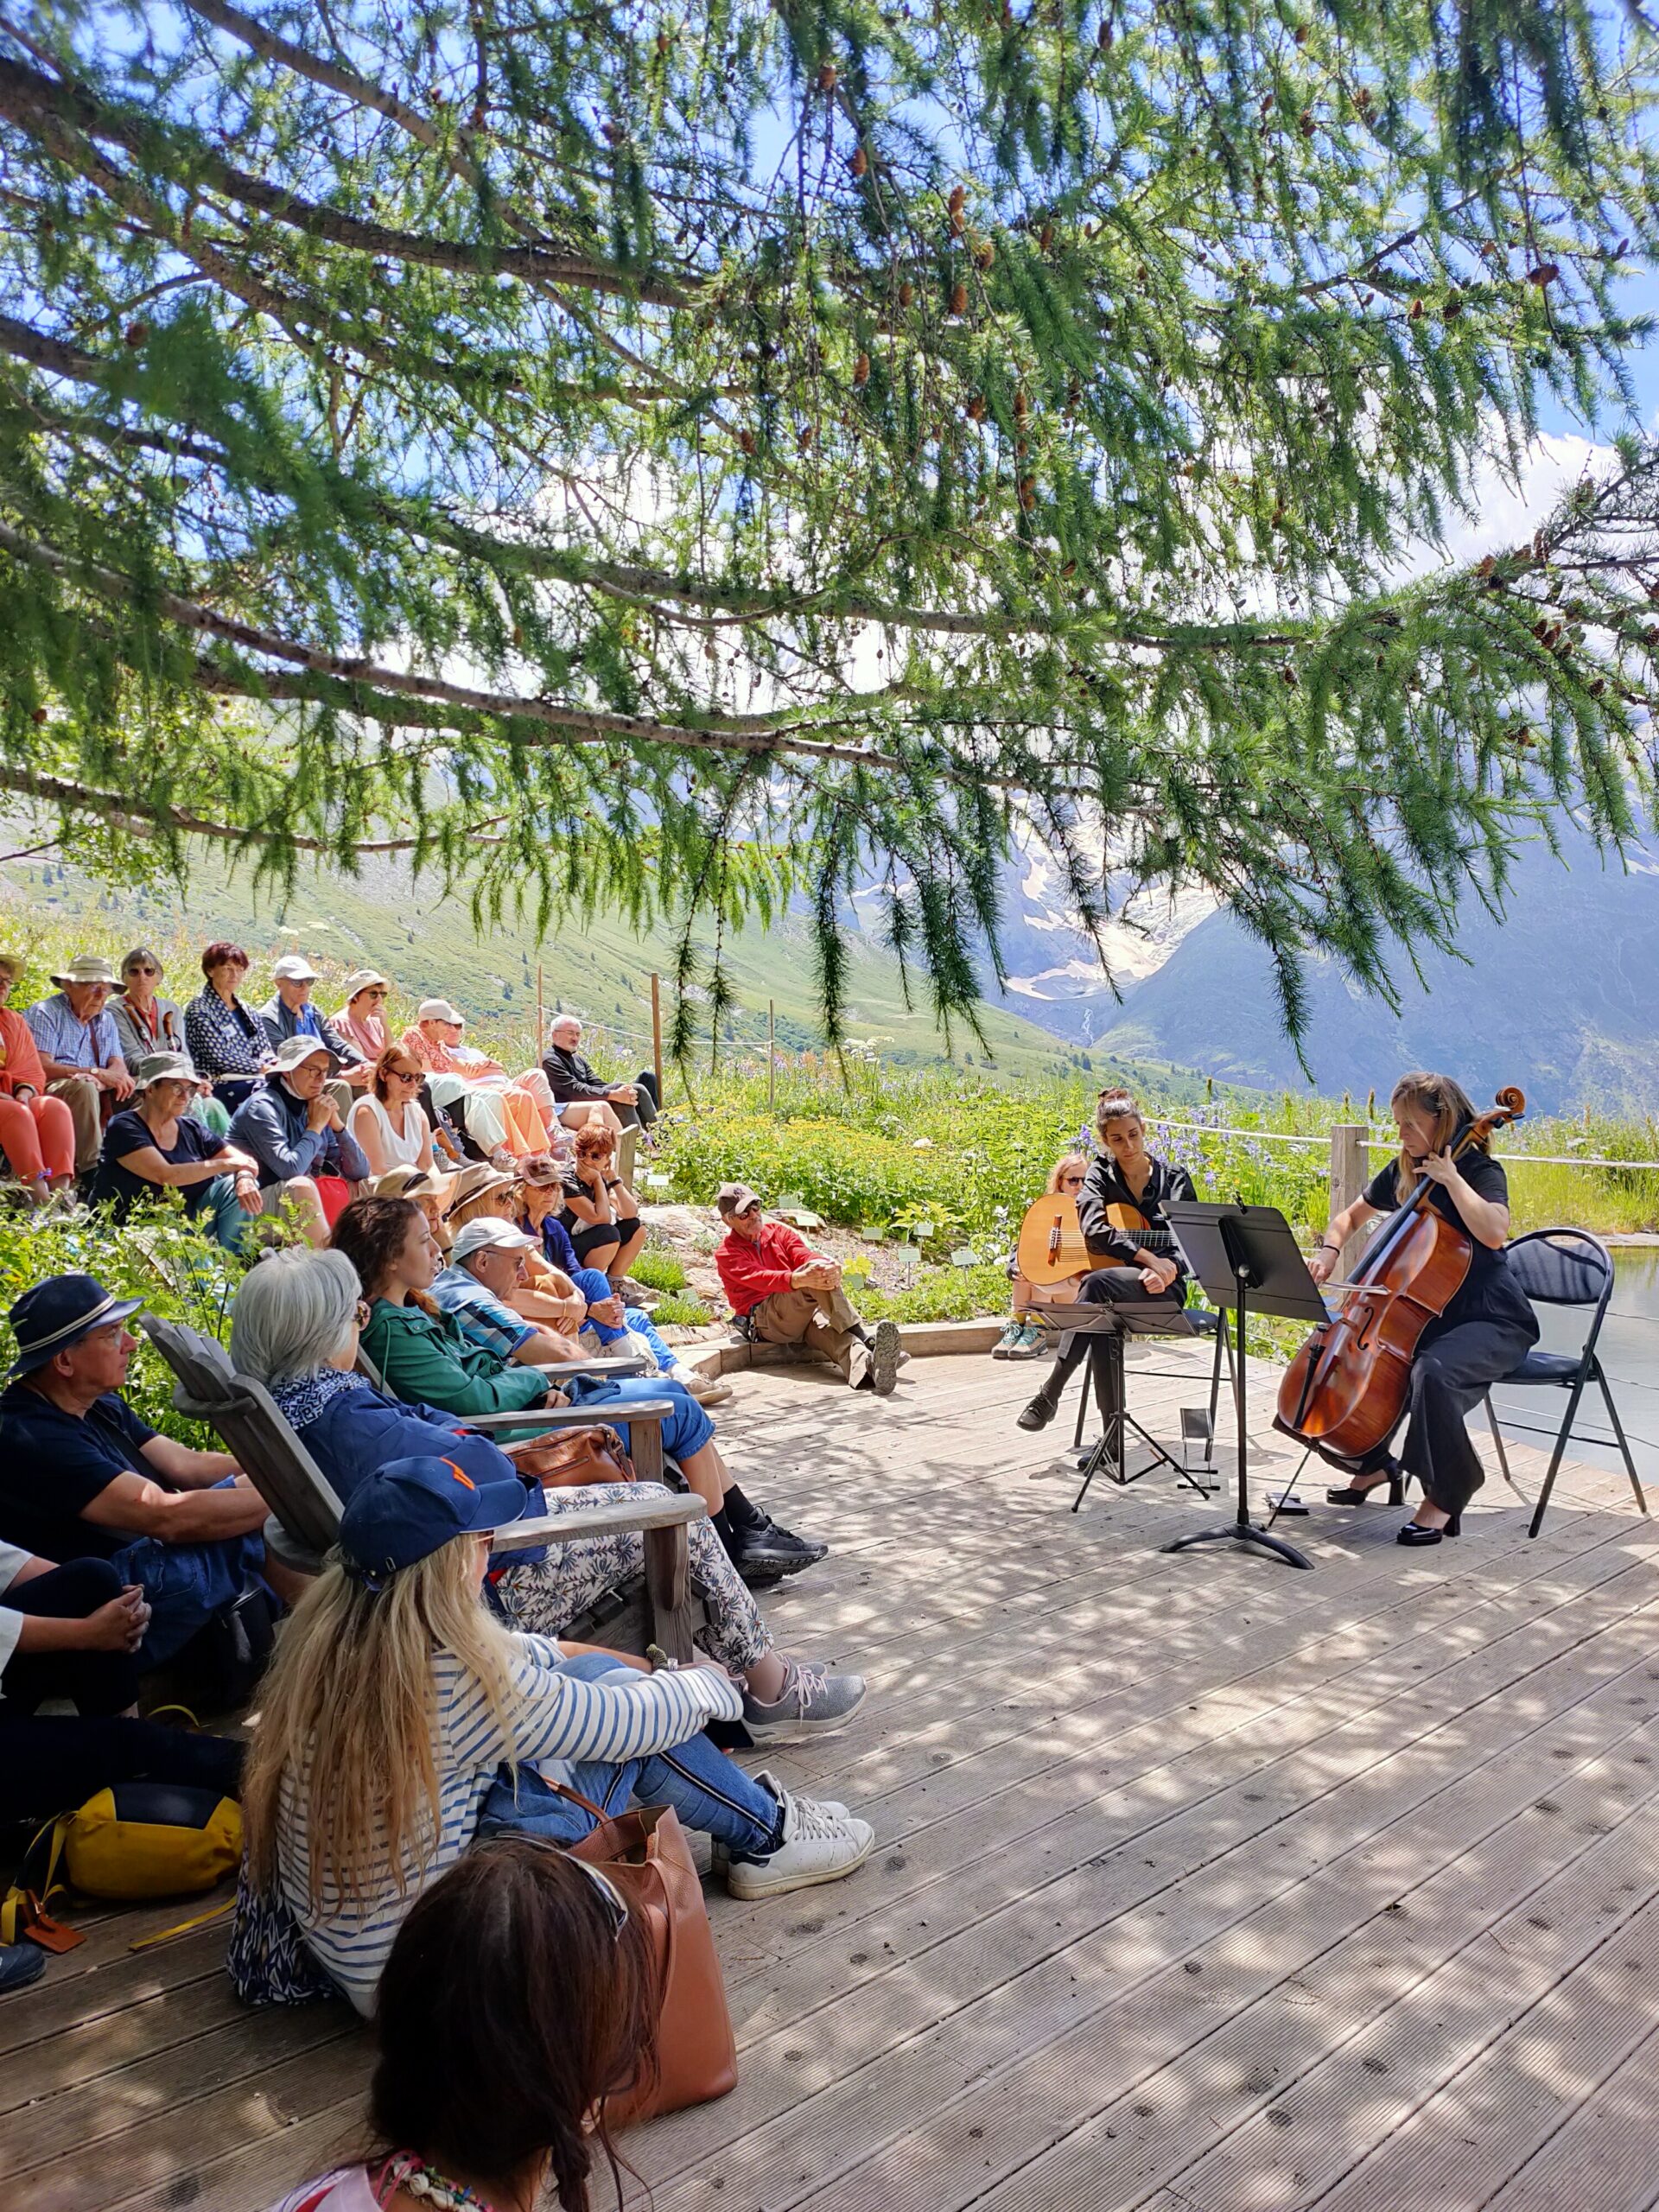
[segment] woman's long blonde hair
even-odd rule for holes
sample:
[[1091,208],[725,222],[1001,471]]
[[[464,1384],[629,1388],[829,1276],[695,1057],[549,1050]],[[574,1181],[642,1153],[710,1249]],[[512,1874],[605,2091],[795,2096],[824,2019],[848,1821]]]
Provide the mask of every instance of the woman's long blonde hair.
[[274,1885],[281,1802],[285,1786],[303,1810],[311,1908],[321,1912],[326,1891],[346,1904],[361,1904],[381,1891],[389,1869],[401,1895],[406,1889],[405,1864],[429,1859],[437,1837],[442,1779],[436,1763],[435,1651],[449,1652],[479,1682],[495,1720],[511,1745],[514,1701],[510,1679],[511,1637],[485,1608],[477,1588],[475,1537],[463,1535],[372,1590],[334,1553],[282,1631],[261,1694],[258,1721],[241,1792],[251,1880],[261,1890]]
[[1045,1186],[1046,1193],[1051,1195],[1056,1194],[1060,1191],[1064,1179],[1068,1171],[1074,1169],[1086,1173],[1090,1162],[1084,1154],[1073,1152],[1062,1156],[1056,1161],[1051,1170]]
[[[1438,1072],[1414,1071],[1400,1077],[1390,1096],[1390,1111],[1403,1106],[1418,1109],[1433,1121],[1433,1134],[1431,1148],[1436,1153],[1445,1152],[1452,1143],[1459,1128],[1477,1118],[1477,1110],[1471,1098],[1453,1077]],[[1395,1163],[1395,1201],[1402,1205],[1416,1188],[1419,1177],[1402,1144]],[[1471,1149],[1488,1151],[1489,1144],[1484,1141]]]

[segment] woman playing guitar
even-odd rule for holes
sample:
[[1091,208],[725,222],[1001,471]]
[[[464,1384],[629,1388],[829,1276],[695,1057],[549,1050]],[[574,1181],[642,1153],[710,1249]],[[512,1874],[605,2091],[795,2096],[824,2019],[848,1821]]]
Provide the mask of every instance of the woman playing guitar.
[[[1076,1282],[1074,1295],[1077,1303],[1185,1302],[1185,1271],[1163,1221],[1164,1201],[1196,1196],[1187,1172],[1157,1158],[1147,1149],[1144,1122],[1135,1100],[1124,1090],[1102,1091],[1096,1112],[1099,1148],[1077,1195],[1077,1216],[1096,1268]],[[1090,1344],[1088,1334],[1074,1332],[1063,1340],[1061,1352],[1042,1388],[1018,1418],[1018,1425],[1027,1431],[1040,1431],[1054,1418],[1063,1389]],[[1147,1241],[1141,1243],[1135,1230],[1114,1227],[1109,1212],[1114,1206],[1143,1223]],[[1096,1363],[1097,1388],[1109,1370],[1109,1363]],[[1103,1403],[1102,1412],[1109,1420],[1116,1409]]]
[[1411,1367],[1408,1425],[1400,1454],[1326,1496],[1333,1503],[1357,1505],[1386,1484],[1397,1500],[1406,1475],[1418,1478],[1425,1496],[1413,1520],[1399,1529],[1398,1541],[1408,1545],[1433,1544],[1459,1534],[1460,1514],[1484,1478],[1465,1417],[1495,1382],[1516,1366],[1540,1334],[1533,1308],[1509,1273],[1503,1249],[1510,1224],[1505,1172],[1482,1142],[1453,1160],[1449,1151],[1460,1128],[1477,1119],[1476,1109],[1460,1085],[1446,1075],[1416,1071],[1401,1077],[1389,1102],[1401,1141],[1400,1154],[1377,1173],[1361,1198],[1336,1217],[1308,1264],[1317,1282],[1331,1278],[1344,1243],[1360,1225],[1402,1205],[1423,1180],[1435,1185],[1427,1203],[1466,1230],[1474,1247],[1469,1274],[1438,1319],[1425,1330]]

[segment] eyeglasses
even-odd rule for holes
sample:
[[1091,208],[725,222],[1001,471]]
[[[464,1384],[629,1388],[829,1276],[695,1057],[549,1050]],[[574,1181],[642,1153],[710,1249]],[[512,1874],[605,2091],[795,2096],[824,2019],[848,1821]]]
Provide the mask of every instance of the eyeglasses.
[[129,975],[158,976],[161,971],[157,967],[149,964],[138,963],[130,967],[124,972]]

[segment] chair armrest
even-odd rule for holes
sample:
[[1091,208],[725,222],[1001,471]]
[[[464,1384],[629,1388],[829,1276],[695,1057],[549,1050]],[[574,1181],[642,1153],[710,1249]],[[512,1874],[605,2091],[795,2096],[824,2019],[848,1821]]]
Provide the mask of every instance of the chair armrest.
[[553,1376],[583,1375],[620,1378],[636,1376],[652,1371],[649,1361],[642,1355],[606,1355],[581,1356],[568,1361],[534,1363],[533,1371]]
[[660,1422],[672,1416],[677,1409],[674,1402],[664,1399],[613,1406],[602,1402],[597,1406],[531,1408],[515,1411],[461,1416],[467,1427],[490,1432],[509,1427],[539,1429],[583,1427],[640,1421]]
[[708,1508],[701,1497],[693,1493],[665,1498],[632,1500],[588,1510],[577,1508],[556,1515],[521,1521],[498,1530],[493,1537],[492,1552],[497,1554],[546,1543],[561,1543],[606,1535],[674,1528],[705,1518]]

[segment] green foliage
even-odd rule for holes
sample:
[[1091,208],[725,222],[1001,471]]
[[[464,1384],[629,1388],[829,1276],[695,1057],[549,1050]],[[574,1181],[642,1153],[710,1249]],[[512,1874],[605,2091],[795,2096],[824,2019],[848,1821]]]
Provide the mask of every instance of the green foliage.
[[1569,0],[1306,0],[1297,9],[938,5],[881,10],[746,0],[708,12],[563,10],[530,29],[488,0],[226,6],[61,0],[0,34],[0,787],[134,875],[183,868],[205,837],[282,886],[310,853],[349,869],[379,849],[470,891],[480,921],[611,908],[635,926],[666,916],[680,935],[676,1052],[732,1012],[726,932],[804,903],[830,1038],[847,1026],[850,894],[944,1018],[976,1025],[980,946],[996,947],[999,870],[1017,826],[1046,846],[1088,930],[1124,886],[1208,885],[1276,955],[1286,1020],[1301,1019],[1299,951],[1318,945],[1386,992],[1397,941],[1449,943],[1459,895],[1499,896],[1511,830],[1569,798],[1617,839],[1651,788],[1640,730],[1657,650],[1636,544],[1659,518],[1659,472],[1634,442],[1611,484],[1574,491],[1528,546],[1404,587],[1391,581],[1409,539],[1444,537],[1481,465],[1513,465],[1548,393],[1591,419],[1626,402],[1620,354],[1647,327],[1620,304],[1626,257],[1659,246],[1659,185],[1645,128],[1655,64],[1646,18]]
[[652,1317],[658,1327],[676,1326],[701,1327],[715,1318],[709,1308],[695,1295],[675,1291],[667,1293],[659,1300]]
[[1004,1313],[1008,1306],[1009,1284],[1005,1268],[995,1266],[980,1266],[970,1268],[924,1269],[912,1285],[898,1291],[885,1291],[873,1285],[859,1290],[855,1300],[861,1316],[868,1320],[890,1319],[902,1324],[970,1319]]
[[688,1279],[683,1265],[673,1252],[646,1245],[629,1265],[630,1278],[651,1288],[669,1293],[684,1290]]

